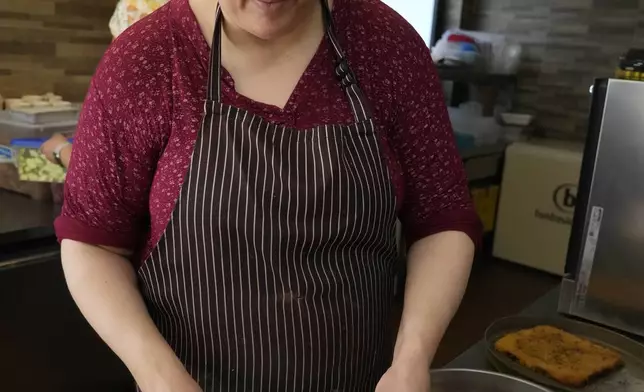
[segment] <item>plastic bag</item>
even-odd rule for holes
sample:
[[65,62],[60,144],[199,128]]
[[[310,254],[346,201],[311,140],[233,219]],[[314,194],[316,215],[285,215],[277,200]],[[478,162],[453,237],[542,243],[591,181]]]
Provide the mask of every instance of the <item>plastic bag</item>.
[[444,65],[451,66],[478,66],[481,60],[481,52],[475,39],[459,32],[455,31],[447,31],[441,38],[431,52],[434,62]]
[[114,39],[133,24],[159,8],[169,1],[167,0],[119,0],[114,13],[109,23],[110,30]]
[[[481,65],[488,73],[503,74],[516,74],[520,63],[522,52],[522,48],[520,44],[503,35],[493,33],[453,29],[445,32],[432,51],[432,57],[435,62],[443,62],[447,65]],[[463,46],[458,43],[450,42],[451,36],[466,36],[475,40],[478,51],[475,55],[466,51],[462,50]]]

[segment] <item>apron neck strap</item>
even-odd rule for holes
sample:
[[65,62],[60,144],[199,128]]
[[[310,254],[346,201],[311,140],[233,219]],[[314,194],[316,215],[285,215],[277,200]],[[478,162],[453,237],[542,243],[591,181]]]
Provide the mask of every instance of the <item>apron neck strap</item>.
[[215,23],[211,48],[210,53],[210,61],[209,66],[207,99],[211,101],[221,102],[221,45],[221,31],[222,15],[220,7],[218,3],[216,11]]
[[[339,81],[350,101],[352,110],[355,118],[357,122],[365,121],[371,117],[371,112],[367,104],[367,100],[358,85],[357,79],[350,67],[347,59],[340,45],[336,35],[331,11],[329,7],[328,0],[321,0],[326,36],[336,57],[335,73]],[[218,4],[217,9],[210,56],[210,68],[208,78],[208,100],[221,102],[221,48],[222,14],[220,6]]]

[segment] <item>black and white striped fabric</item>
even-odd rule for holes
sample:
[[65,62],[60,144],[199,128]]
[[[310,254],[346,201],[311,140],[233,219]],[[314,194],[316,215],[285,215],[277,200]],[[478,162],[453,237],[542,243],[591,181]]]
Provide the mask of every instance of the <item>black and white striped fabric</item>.
[[324,0],[327,34],[338,56],[337,74],[354,110],[356,123],[350,126],[326,125],[303,131],[265,122],[262,118],[220,102],[220,11],[217,15],[209,91],[203,123],[184,184],[171,219],[160,242],[138,271],[143,293],[155,323],[182,362],[206,392],[261,391],[341,391],[350,392],[373,391],[389,360],[388,319],[393,290],[393,271],[397,256],[395,236],[395,198],[369,109],[333,33],[329,9]]

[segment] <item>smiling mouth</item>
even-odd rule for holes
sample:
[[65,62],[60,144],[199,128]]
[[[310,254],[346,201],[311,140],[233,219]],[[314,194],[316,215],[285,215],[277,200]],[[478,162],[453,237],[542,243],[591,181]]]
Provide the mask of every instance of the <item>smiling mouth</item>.
[[259,3],[269,6],[278,4],[283,2],[286,0],[255,0]]

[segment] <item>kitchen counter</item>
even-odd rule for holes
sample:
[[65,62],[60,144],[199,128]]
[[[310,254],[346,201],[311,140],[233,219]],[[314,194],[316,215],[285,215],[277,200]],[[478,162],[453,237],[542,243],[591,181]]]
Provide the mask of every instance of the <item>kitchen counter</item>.
[[103,392],[134,392],[132,379],[124,365],[100,339],[81,314],[68,291],[59,254],[54,251],[44,255],[41,249],[30,248],[28,256],[0,263],[0,320],[0,392],[27,391],[70,392],[80,391]]
[[53,223],[61,208],[51,202],[37,201],[0,189],[0,299],[0,319],[0,391],[51,391],[134,392],[133,381],[124,365],[101,340],[83,317],[70,295],[65,282],[60,255],[60,249],[55,237]]
[[0,248],[3,251],[19,243],[24,243],[36,241],[53,241],[55,235],[53,225],[54,220],[58,215],[60,211],[60,206],[51,202],[37,201],[24,196],[0,189]]
[[[494,371],[495,370],[488,362],[486,358],[486,349],[484,341],[481,340],[444,367],[449,368],[462,368],[488,370]],[[520,315],[531,316],[558,316],[557,309],[560,288],[559,286],[546,294],[520,313]]]
[[[453,360],[444,367],[449,368],[456,368],[475,369],[495,371],[494,367],[490,365],[486,358],[486,346],[483,340],[480,341]],[[560,288],[559,286],[540,298],[520,313],[523,316],[550,317],[564,317],[557,312]],[[630,337],[640,341],[642,340],[631,336]]]

